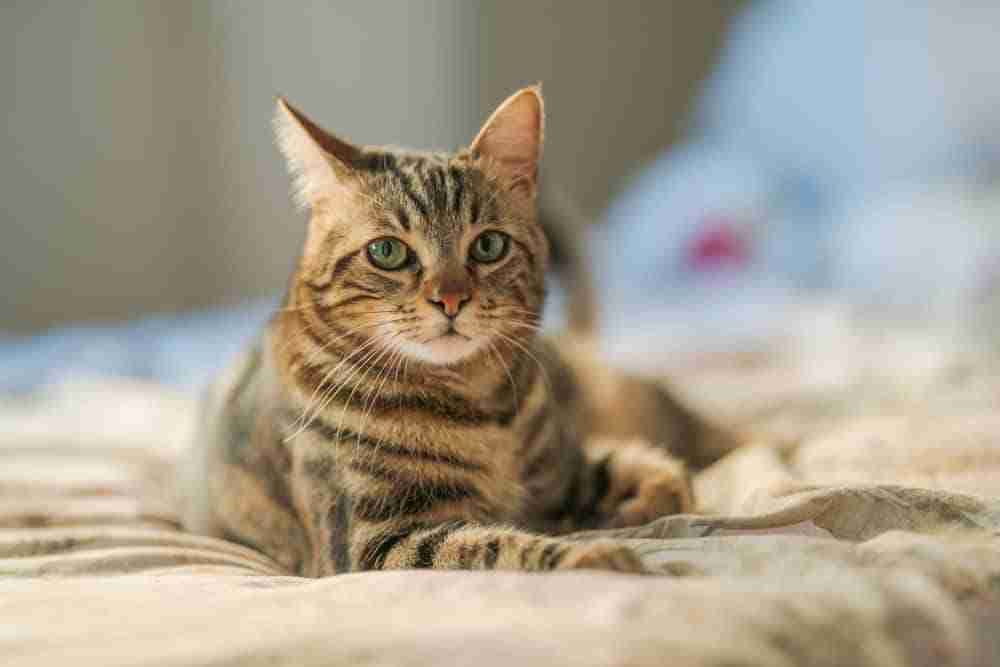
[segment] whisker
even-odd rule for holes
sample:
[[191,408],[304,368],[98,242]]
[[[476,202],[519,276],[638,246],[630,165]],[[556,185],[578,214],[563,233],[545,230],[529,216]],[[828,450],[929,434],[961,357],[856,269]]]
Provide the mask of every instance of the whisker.
[[546,369],[539,359],[523,344],[519,341],[498,331],[494,331],[495,335],[499,336],[503,340],[518,347],[522,351],[531,359],[536,363],[542,373],[550,397],[555,395],[552,388],[552,384]]
[[[360,325],[349,330],[334,338],[323,342],[325,343],[313,350],[306,362],[307,364],[311,364],[319,354],[327,351],[337,342],[357,332],[386,324],[399,322],[407,318],[397,318],[378,322]],[[297,339],[294,337],[290,337],[275,351],[280,354],[287,350]]]
[[[371,345],[367,350],[363,357],[354,364],[350,371],[337,386],[324,396],[323,401],[316,412],[322,412],[339,393],[357,374],[366,370],[368,363],[372,361],[376,355],[380,355],[385,349],[377,345]],[[384,335],[372,339],[373,343],[380,344],[384,342]],[[352,388],[356,389],[358,385],[354,384]]]
[[[335,343],[344,338],[363,329],[372,328],[377,325],[372,324],[355,327],[342,335],[328,341],[312,350],[303,363],[306,365],[311,365],[319,355],[328,351]],[[295,337],[289,337],[276,351],[277,354],[283,354],[295,341]],[[323,380],[314,388],[314,393],[307,403],[311,401],[322,388],[328,376],[324,376]]]
[[[354,384],[341,412],[338,422],[337,439],[339,437],[343,427],[343,423],[348,409],[358,388],[359,384]],[[352,373],[350,377],[345,382],[350,381],[363,365],[371,363],[377,363],[386,354],[392,351],[392,347],[386,346],[373,360],[373,356],[369,355]],[[397,333],[393,333],[386,337],[379,339],[384,342],[388,342],[393,340],[401,334]]]
[[495,353],[497,358],[506,374],[511,386],[515,406],[520,405],[520,402],[518,398],[517,386],[509,367],[503,359],[502,353],[496,348],[495,343],[491,340],[487,340],[487,348],[490,352],[492,359],[492,354]]
[[[520,321],[503,318],[491,318],[487,317],[481,319],[484,321],[490,321],[499,322],[499,325],[494,324],[494,328],[498,326],[504,327],[507,326],[525,330],[532,335],[542,332],[543,328],[540,326]],[[527,336],[530,334],[523,334]]]
[[393,361],[400,353],[394,343],[390,348],[392,353],[384,370],[380,372],[375,382],[379,382],[379,377],[382,381],[376,386],[374,382],[367,398],[366,396],[366,406],[358,431],[357,445],[360,446],[361,439],[376,398],[381,392],[389,376]]
[[[340,335],[326,342],[312,351],[304,362],[307,365],[312,364],[319,355],[328,351],[334,344],[347,337],[359,331],[375,328],[384,324],[396,323],[401,321],[406,318],[399,318],[382,322],[366,324],[355,327]],[[315,396],[323,387],[330,374],[328,373],[315,388],[313,395],[309,398],[310,403]],[[277,352],[282,354],[294,340],[290,338]],[[350,358],[349,354],[345,360]]]
[[357,351],[362,357],[354,366],[352,371],[343,379],[331,387],[321,398],[317,403],[309,422],[310,423],[315,419],[323,412],[368,360],[380,351],[380,348],[375,344],[380,342],[382,338],[375,338],[370,342],[373,344],[364,346]]
[[322,410],[321,404],[328,400],[329,393],[324,392],[319,400],[315,400],[324,384],[346,363],[353,357],[371,348],[378,342],[379,338],[372,338],[358,348],[347,355],[331,370],[326,373],[307,402],[298,420],[302,425],[285,440],[289,441],[296,437],[309,427]]
[[508,325],[512,326],[524,328],[535,332],[543,330],[541,326],[523,322],[516,321],[508,321]]
[[[390,360],[389,365],[394,367],[393,378],[393,383],[396,387],[397,395],[397,408],[402,407],[403,393],[399,391],[399,375],[400,367],[405,364],[408,359],[403,350],[395,340],[390,343],[395,348],[396,354]],[[383,438],[379,438],[371,449],[369,458],[373,460],[377,458],[379,448],[383,442]],[[381,392],[383,386],[379,386],[378,391]],[[360,445],[360,433],[357,444]],[[388,379],[388,373],[385,378]]]
[[[274,310],[273,314],[291,313],[298,312],[319,307],[326,309],[337,309],[337,305],[329,306],[316,299],[309,299],[309,303],[298,303],[288,306],[281,307]],[[367,314],[402,313],[408,314],[414,312],[415,308],[407,311],[405,305],[385,308],[378,310],[373,310],[363,311]]]
[[[303,429],[307,428],[312,422],[336,396],[340,389],[356,374],[352,373],[338,386],[333,387],[327,392],[314,404],[312,403],[319,391],[334,374],[346,363],[359,354],[372,347],[384,338],[384,336],[377,336],[364,343],[345,357],[331,370],[326,373],[310,398],[300,418],[303,422],[302,427],[291,436],[297,436]],[[366,328],[396,321],[392,320],[388,322],[377,323]],[[406,333],[415,329],[414,326],[399,333]],[[368,356],[357,363],[362,364],[368,361]],[[360,369],[359,365],[355,367],[355,372]],[[315,411],[311,410],[315,406]]]

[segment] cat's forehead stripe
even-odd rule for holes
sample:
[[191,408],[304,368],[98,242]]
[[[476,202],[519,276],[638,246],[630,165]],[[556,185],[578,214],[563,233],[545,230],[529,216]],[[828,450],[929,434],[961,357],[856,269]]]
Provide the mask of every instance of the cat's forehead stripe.
[[451,165],[448,170],[449,175],[454,185],[454,194],[452,208],[455,214],[460,213],[464,191],[464,176],[455,165]]
[[429,216],[429,205],[415,190],[411,174],[404,170],[394,155],[389,154],[385,154],[379,164],[387,173],[391,175],[398,184],[402,192],[425,220]]
[[409,216],[404,207],[398,206],[395,212],[396,216],[395,219],[405,231],[411,231],[412,228],[410,223]]
[[[400,195],[402,200],[396,205],[396,221],[407,231],[411,230],[414,224],[421,224],[425,232],[429,232],[439,239],[445,239],[460,231],[463,224],[476,224],[481,210],[480,193],[470,185],[468,169],[461,164],[457,164],[446,155],[428,154],[402,154],[384,153],[374,158],[370,164],[372,171],[388,179],[384,186]],[[417,221],[411,217],[411,213],[417,216]]]

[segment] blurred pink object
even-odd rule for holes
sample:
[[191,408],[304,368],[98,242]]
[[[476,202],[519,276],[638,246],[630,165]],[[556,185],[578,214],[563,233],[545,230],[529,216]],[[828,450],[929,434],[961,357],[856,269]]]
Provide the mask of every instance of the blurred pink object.
[[698,271],[714,271],[731,268],[743,268],[748,265],[751,253],[749,241],[734,224],[724,216],[708,216],[704,221],[702,228],[687,248],[686,259],[689,266]]

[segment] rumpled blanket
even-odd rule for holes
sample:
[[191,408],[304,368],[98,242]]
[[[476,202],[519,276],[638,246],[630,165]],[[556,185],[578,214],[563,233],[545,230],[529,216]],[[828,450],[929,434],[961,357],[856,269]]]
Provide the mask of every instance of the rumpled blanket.
[[182,532],[177,524],[173,469],[193,417],[193,400],[151,384],[71,381],[41,394],[0,400],[0,665],[143,665],[594,665],[967,666],[1000,664],[1000,413],[1000,374],[981,365],[937,364],[921,380],[891,381],[874,374],[827,383],[803,380],[802,368],[816,369],[815,359],[800,357],[784,365],[745,358],[698,362],[697,371],[674,369],[669,379],[693,401],[751,435],[748,445],[701,473],[694,482],[700,511],[612,533],[632,544],[663,575],[639,577],[601,573],[401,572],[353,574],[315,581],[291,576],[267,558],[243,547]]

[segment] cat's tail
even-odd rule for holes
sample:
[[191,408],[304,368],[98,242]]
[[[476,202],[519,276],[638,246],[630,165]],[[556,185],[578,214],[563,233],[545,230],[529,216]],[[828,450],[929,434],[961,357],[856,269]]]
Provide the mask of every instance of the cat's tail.
[[539,197],[539,221],[549,240],[551,264],[566,294],[566,321],[569,332],[587,339],[596,333],[598,313],[592,275],[592,266],[587,239],[587,231],[592,222],[565,193],[549,185],[543,185]]

